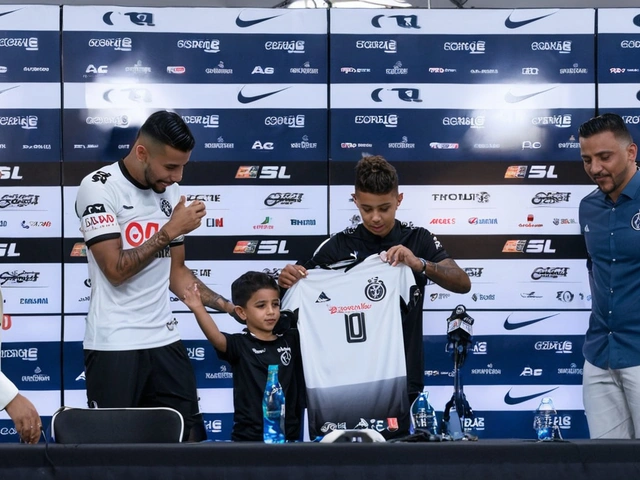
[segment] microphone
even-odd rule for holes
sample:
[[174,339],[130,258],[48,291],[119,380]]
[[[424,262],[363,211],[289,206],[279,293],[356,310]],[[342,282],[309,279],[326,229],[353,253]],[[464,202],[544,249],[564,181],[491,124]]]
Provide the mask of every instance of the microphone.
[[470,342],[473,334],[473,327],[474,319],[468,315],[465,305],[458,305],[452,312],[451,316],[447,320],[447,331],[448,347],[454,348],[456,344],[466,344]]

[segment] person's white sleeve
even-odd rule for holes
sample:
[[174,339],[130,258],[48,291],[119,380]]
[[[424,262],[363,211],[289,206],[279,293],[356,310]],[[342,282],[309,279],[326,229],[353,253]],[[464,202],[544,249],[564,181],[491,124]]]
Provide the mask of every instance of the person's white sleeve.
[[9,403],[17,396],[18,390],[16,386],[0,371],[0,410],[3,410],[6,406]]
[[91,178],[87,176],[81,183],[77,194],[75,208],[80,221],[80,227],[86,244],[90,246],[98,241],[113,238],[119,238],[121,234],[120,226],[117,221],[116,208],[113,204],[112,193],[108,186],[99,182],[92,182]]

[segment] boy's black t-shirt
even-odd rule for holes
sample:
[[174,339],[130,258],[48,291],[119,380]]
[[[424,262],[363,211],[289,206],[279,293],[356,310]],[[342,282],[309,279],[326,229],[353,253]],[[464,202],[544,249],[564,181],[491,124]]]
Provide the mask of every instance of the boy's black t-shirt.
[[227,352],[217,351],[218,357],[231,365],[233,374],[234,424],[231,437],[232,441],[263,441],[263,424],[262,401],[267,379],[268,365],[279,365],[278,378],[285,395],[285,415],[286,439],[291,441],[300,440],[302,405],[301,396],[303,392],[299,335],[297,329],[289,329],[272,341],[264,341],[257,338],[247,331],[236,334],[223,333],[227,339]]

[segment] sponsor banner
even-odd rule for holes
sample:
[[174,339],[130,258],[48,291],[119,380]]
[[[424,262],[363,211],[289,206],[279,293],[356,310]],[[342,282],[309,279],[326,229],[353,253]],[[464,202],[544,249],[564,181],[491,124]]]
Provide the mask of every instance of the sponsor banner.
[[498,110],[569,109],[586,109],[595,107],[595,86],[591,84],[549,84],[545,85],[513,84],[467,85],[414,83],[410,84],[331,84],[331,109],[390,109],[399,110],[446,109],[463,109],[469,112],[473,110]]
[[[61,381],[60,372],[60,317],[33,317],[23,321],[29,323],[28,329],[41,329],[49,334],[49,340],[45,341],[38,339],[43,337],[42,333],[31,337],[34,339],[19,341],[13,341],[14,334],[12,330],[17,329],[20,322],[17,318],[13,317],[14,326],[3,334],[2,361],[3,371],[16,385],[21,392],[34,390],[43,391],[60,390]],[[41,414],[46,415],[49,411],[45,411]]]
[[[522,336],[508,337],[490,336],[486,337],[474,336],[473,341],[469,346],[462,373],[465,385],[502,385],[508,383],[517,385],[538,384],[543,385],[558,384],[581,385],[584,359],[581,352],[584,335],[570,336],[565,334],[552,336]],[[425,340],[425,381],[427,385],[450,385],[454,376],[452,356],[441,354],[442,345],[447,346],[447,336],[429,337]]]
[[426,33],[433,34],[509,34],[513,35],[530,34],[556,34],[560,31],[567,34],[593,34],[595,9],[523,9],[449,10],[402,9],[391,13],[385,9],[362,10],[354,9],[330,9],[330,33],[335,34],[390,34],[417,35]]
[[[598,60],[598,81],[602,83],[637,83],[640,78],[640,26],[637,26],[630,21],[633,18],[640,25],[640,20],[636,20],[639,16],[633,17],[627,13],[626,21],[620,24],[626,24],[630,23],[634,27],[633,32],[625,33],[621,33],[617,31],[614,33],[599,33],[597,36],[598,52],[597,56]],[[623,9],[620,13],[628,11]]]
[[63,19],[63,31],[128,32],[138,32],[151,33],[164,32],[187,33],[210,32],[252,34],[286,33],[309,34],[327,34],[327,14],[325,9],[310,9],[276,10],[263,8],[176,8],[131,7],[112,6],[64,6]]
[[8,4],[0,6],[0,31],[5,31],[11,34],[16,31],[52,31],[58,34],[60,27],[60,7],[56,5],[40,5]]
[[[203,415],[205,428],[207,432],[208,439],[214,441],[226,441],[230,439],[233,425],[233,413],[227,412],[229,413],[204,413]],[[211,406],[214,411],[216,406]]]
[[[63,290],[64,298],[64,314],[85,314],[88,312],[89,302],[91,298],[91,281],[89,277],[88,268],[86,264],[71,264],[65,263],[63,276],[64,280],[64,286]],[[65,341],[71,340],[68,335],[65,331]],[[84,328],[84,324],[82,324],[82,331]],[[75,340],[81,340],[81,337]]]
[[[248,270],[247,266],[242,262],[230,260],[213,261],[203,260],[188,260],[186,264],[192,271],[196,277],[202,281],[206,286],[227,298],[231,298],[231,283]],[[192,322],[192,315],[186,305],[170,291],[169,298],[173,312],[187,312],[183,319],[179,316],[175,317],[181,321],[178,327],[182,338],[197,339],[204,338],[197,324]],[[277,279],[282,268],[292,261],[286,260],[271,260],[267,261],[259,259],[252,262],[250,269],[266,273]],[[217,313],[211,311],[221,331],[234,333],[242,330],[237,330],[239,324],[227,314]],[[187,249],[192,250],[190,245]]]
[[[589,311],[567,311],[545,310],[516,311],[512,310],[496,311],[479,310],[475,311],[469,303],[465,303],[469,308],[468,313],[474,319],[473,332],[474,336],[513,335],[521,336],[540,335],[584,335],[588,327]],[[423,324],[425,338],[446,334],[447,325],[446,320],[451,315],[451,310],[431,311],[425,313]],[[476,284],[476,278],[472,277],[472,283]],[[441,338],[443,344],[447,341]]]
[[[89,31],[85,32],[67,32],[64,36],[64,77],[66,82],[95,82],[116,84],[125,82],[156,83],[196,84],[205,83],[326,83],[327,73],[327,41],[325,35],[294,34],[250,35],[183,33],[100,33]],[[146,53],[151,46],[163,55],[150,56]]]
[[61,238],[28,238],[0,237],[0,264],[12,264],[19,265],[25,263],[60,263],[60,254]]
[[14,161],[4,161],[0,160],[0,187],[4,188],[18,185],[23,186],[52,186],[59,187],[61,179],[61,168],[62,164],[59,162],[38,162],[18,163]]
[[[424,186],[408,185],[401,188],[403,200],[398,210],[398,218],[443,234],[488,234],[521,233],[580,234],[578,219],[578,208],[580,200],[593,190],[592,186],[565,185],[551,188],[530,185],[508,186]],[[340,185],[330,187],[331,202],[330,206],[331,232],[338,231],[349,226],[354,226],[361,222],[360,213],[352,199],[353,187]],[[516,205],[517,207],[506,210],[505,205]]]
[[[483,160],[481,168],[477,168],[478,163],[471,161],[459,161],[455,162],[435,161],[430,162],[429,168],[422,168],[414,161],[401,161],[390,158],[399,175],[401,184],[401,192],[410,179],[411,185],[505,185],[544,185],[569,184],[569,180],[574,185],[585,184],[596,188],[584,171],[583,164],[577,151],[576,161],[552,163],[515,160],[510,164],[503,161]],[[354,171],[356,162],[361,153],[357,148],[351,155],[350,161],[331,161],[329,165],[331,187],[347,185],[351,188],[345,193],[353,193]],[[473,175],[469,175],[469,171],[473,171]],[[640,125],[640,115],[638,121]]]
[[[476,117],[472,111],[463,113],[438,109],[426,110],[389,109],[335,109],[330,112],[331,118],[330,158],[339,161],[349,161],[363,154],[375,152],[392,161],[435,161],[506,160],[516,163],[580,160],[579,145],[576,130],[579,125],[594,115],[594,109],[571,109],[564,120],[574,128],[564,128],[532,123],[544,119],[552,119],[557,117],[552,113],[538,109],[526,113],[511,111],[495,111],[486,116],[484,110]],[[481,128],[468,124],[458,126],[458,122],[471,122],[476,120],[485,122]],[[425,136],[424,125],[432,126]],[[488,118],[493,119],[486,124]]]
[[[0,85],[6,82],[54,82],[60,84],[60,35],[57,28],[53,31],[38,31],[32,30],[33,26],[29,25],[30,30],[10,30],[4,25],[11,16],[11,11],[2,13],[4,8],[0,8]],[[55,12],[52,16],[55,20],[56,27],[60,24],[58,19],[59,9],[56,5]],[[12,12],[17,13],[20,9]]]
[[[305,162],[314,161],[327,161],[327,111],[322,109],[268,110],[263,109],[247,110],[219,109],[213,110],[176,109],[190,128],[197,142],[191,156],[192,161],[245,161],[252,158],[259,160],[268,159]],[[123,158],[133,145],[137,131],[147,117],[146,111],[125,110],[121,111],[107,110],[68,110],[64,112],[65,135],[63,147],[65,161],[85,161]],[[237,125],[246,125],[246,129],[239,129]]]
[[[60,264],[50,263],[35,264],[31,263],[3,263],[7,261],[16,261],[17,257],[0,257],[4,261],[0,265],[0,283],[4,296],[4,312],[10,314],[19,314],[60,313],[61,307]],[[14,252],[11,248],[15,244],[8,244],[5,254]],[[6,244],[0,242],[0,254],[2,254]]]
[[[44,109],[32,108],[26,109],[12,108],[3,109],[2,85],[0,83],[0,162],[60,162],[60,109]],[[59,101],[59,89],[56,85],[56,94]],[[0,173],[0,177],[6,178],[7,173]],[[20,107],[17,103],[14,107]],[[9,178],[13,177],[12,173]]]
[[[465,418],[463,425],[465,431],[482,439],[493,439],[516,438],[537,440],[536,433],[532,427],[533,419],[533,412],[523,411],[500,412],[488,411],[480,411],[472,404],[474,412],[474,418]],[[589,438],[588,426],[583,410],[563,410],[558,412],[557,422],[564,440],[584,438]],[[440,405],[436,410],[436,415],[439,420],[442,414]]]
[[327,109],[327,87],[322,84],[221,84],[217,85],[207,84],[192,84],[188,85],[172,84],[131,83],[111,85],[100,83],[64,83],[64,109],[115,109],[119,110],[136,109],[147,109],[146,115],[163,108],[180,109],[276,109]]
[[640,34],[640,8],[597,8],[598,19],[597,30],[598,35],[605,34],[611,34],[632,33]]
[[[326,239],[328,235],[311,235],[267,237],[255,234],[246,236],[226,237],[188,237],[186,244],[186,254],[187,260],[219,260],[250,261],[253,266],[256,260],[275,261],[289,263],[294,263],[299,260],[311,258],[317,246]],[[245,271],[252,266],[245,264]]]
[[[330,83],[397,82],[417,82],[435,84],[508,84],[517,81],[528,84],[593,83],[596,75],[594,60],[595,56],[593,34],[557,36],[557,32],[549,35],[516,35],[509,38],[502,35],[471,35],[467,34],[429,35],[332,35],[330,39],[331,45]],[[425,61],[423,52],[429,51],[429,60]]]
[[461,301],[471,308],[490,309],[529,308],[542,308],[562,310],[587,309],[591,307],[591,294],[587,278],[586,267],[583,267],[584,282],[568,284],[559,282],[555,284],[508,284],[506,279],[500,285],[488,286],[472,284],[472,288],[469,293],[462,295],[453,294],[437,286],[425,288],[426,301],[424,305],[426,309],[454,309]]
[[[498,412],[527,411],[533,421],[533,413],[543,397],[548,396],[552,397],[554,405],[558,411],[578,410],[583,412],[582,395],[582,385],[516,385],[505,384],[501,385],[464,385],[464,392],[467,399],[474,411],[491,411]],[[453,391],[453,379],[449,379],[450,384],[446,386],[429,386],[429,400],[437,411],[442,411],[447,402],[451,399]],[[466,365],[463,374],[466,380]]]
[[[18,113],[26,116],[27,112],[30,114],[44,115],[47,113],[42,110],[61,108],[60,83],[50,83],[34,82],[32,83],[0,83],[0,116],[11,116],[15,114],[14,109],[19,111]],[[36,130],[39,122],[27,119],[18,121],[18,125],[24,129],[23,125],[32,129]],[[4,122],[7,127],[13,125],[13,120],[6,119]],[[48,124],[47,129],[52,129],[52,124]],[[54,132],[59,134],[54,127]],[[53,112],[57,115],[60,112]]]
[[480,243],[477,237],[470,235],[439,235],[434,229],[434,233],[451,256],[457,260],[468,259],[476,260],[493,259],[506,259],[510,260],[531,259],[535,260],[546,259],[550,260],[561,259],[586,259],[587,256],[583,238],[579,235],[550,235],[546,236],[518,234],[506,235],[484,235]]
[[0,195],[0,231],[2,236],[23,237],[51,237],[60,238],[62,230],[62,219],[59,213],[61,209],[60,187],[7,187],[2,188]]
[[[600,83],[598,86],[598,105],[600,109],[616,109],[616,112],[624,109],[621,115],[626,112],[633,117],[633,114],[638,115],[640,110],[640,86],[636,83]],[[630,124],[635,122],[626,122]]]

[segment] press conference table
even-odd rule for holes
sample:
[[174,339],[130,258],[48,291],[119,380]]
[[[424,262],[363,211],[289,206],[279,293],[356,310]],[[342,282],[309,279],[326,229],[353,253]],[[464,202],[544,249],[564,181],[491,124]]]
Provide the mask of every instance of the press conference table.
[[302,479],[318,480],[329,479],[371,480],[406,479],[525,479],[538,480],[561,479],[599,479],[638,478],[640,474],[640,441],[630,440],[591,441],[585,440],[545,443],[521,440],[481,440],[475,442],[347,444],[292,444],[280,445],[213,443],[191,444],[63,445],[57,444],[31,446],[15,444],[0,444],[0,479],[65,479],[76,480],[93,479],[134,480],[181,479],[267,480]]

